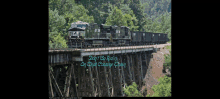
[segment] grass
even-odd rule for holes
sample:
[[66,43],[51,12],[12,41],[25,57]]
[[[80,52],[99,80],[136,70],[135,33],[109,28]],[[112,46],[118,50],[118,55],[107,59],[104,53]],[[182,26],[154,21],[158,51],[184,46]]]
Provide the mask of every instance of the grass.
[[166,45],[166,49],[172,50],[171,49],[171,45],[167,46]]
[[171,41],[168,41],[168,43],[171,43]]

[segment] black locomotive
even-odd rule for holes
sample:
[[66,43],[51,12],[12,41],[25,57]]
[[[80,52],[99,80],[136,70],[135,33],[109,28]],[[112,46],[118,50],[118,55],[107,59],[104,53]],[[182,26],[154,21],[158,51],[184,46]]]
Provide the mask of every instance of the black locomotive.
[[119,27],[115,25],[113,26],[102,24],[101,25],[94,23],[87,23],[79,21],[79,22],[76,23],[71,25],[71,27],[68,31],[69,35],[68,40],[68,44],[69,48],[77,48],[100,47],[119,46],[131,46],[157,44],[163,44],[167,42],[168,41],[167,34],[161,33],[142,32],[136,31],[130,31],[129,27],[123,26],[121,26]]

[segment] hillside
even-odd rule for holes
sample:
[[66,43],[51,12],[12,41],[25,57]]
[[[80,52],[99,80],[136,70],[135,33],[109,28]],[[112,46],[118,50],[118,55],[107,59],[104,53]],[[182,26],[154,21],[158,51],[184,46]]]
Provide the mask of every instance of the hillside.
[[[147,88],[147,94],[153,95],[153,93],[154,93],[152,89],[151,89],[153,85],[156,85],[160,83],[157,80],[161,77],[165,76],[165,74],[161,71],[163,71],[164,55],[165,54],[170,54],[169,51],[171,49],[166,49],[168,48],[164,47],[160,49],[161,50],[156,52],[158,53],[153,53],[153,58],[151,58],[147,72],[146,76],[145,74],[145,80],[144,78],[145,84],[145,86],[143,86],[141,91],[142,93],[144,89]],[[167,68],[166,70],[168,72],[169,72]]]

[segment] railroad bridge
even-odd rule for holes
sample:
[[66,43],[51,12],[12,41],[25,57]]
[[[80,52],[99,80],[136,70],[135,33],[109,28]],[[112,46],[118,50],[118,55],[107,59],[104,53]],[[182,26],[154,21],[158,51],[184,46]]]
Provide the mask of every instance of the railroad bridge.
[[161,44],[159,45],[153,45],[135,46],[117,47],[95,48],[79,49],[75,48],[53,49],[49,49],[48,60],[48,75],[49,97],[52,97],[52,99],[59,99],[55,97],[70,97],[64,99],[76,99],[72,97],[117,97],[124,96],[123,89],[127,85],[131,85],[134,81],[140,89],[143,84],[143,80],[148,70],[149,66],[150,58],[152,57],[152,53],[169,44]]

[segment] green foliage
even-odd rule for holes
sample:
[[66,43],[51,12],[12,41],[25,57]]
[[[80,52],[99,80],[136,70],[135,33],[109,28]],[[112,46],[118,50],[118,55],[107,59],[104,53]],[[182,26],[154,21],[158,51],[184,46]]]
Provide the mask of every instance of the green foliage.
[[133,15],[134,14],[133,11],[133,9],[132,11],[130,7],[129,9],[129,4],[121,4],[121,7],[120,8],[123,14],[128,14]]
[[[166,97],[171,96],[171,77],[163,76],[165,77],[161,77],[157,80],[160,82],[158,85],[153,85],[152,90],[154,91],[154,95],[153,93],[152,97]],[[149,95],[146,96],[149,97]]]
[[167,49],[171,50],[171,44],[170,46],[166,46]]
[[168,70],[171,71],[171,46],[167,46],[167,49],[170,49],[169,53],[170,51],[170,54],[164,55],[165,59],[165,63],[163,64],[165,68],[166,68],[170,69]]
[[83,5],[78,5],[74,11],[74,13],[72,13],[76,18],[77,19],[81,21],[90,23],[94,22],[94,20],[93,16],[91,16],[87,15],[88,11],[89,10],[85,9]]
[[137,31],[139,26],[135,26],[135,25],[133,21],[135,21],[136,24],[138,20],[137,21],[136,17],[132,17],[130,14],[126,14],[124,15],[124,19],[126,22],[126,26],[128,26],[129,27],[131,31]]
[[121,4],[121,7],[120,8],[124,16],[124,18],[127,24],[128,25],[125,25],[129,27],[131,31],[138,31],[139,26],[136,25],[138,25],[138,21],[136,17],[135,16],[135,15],[131,9],[130,7],[129,9],[129,4]]
[[66,22],[64,18],[64,16],[58,15],[58,11],[56,8],[54,11],[49,9],[49,31],[52,32],[54,31],[61,32],[62,30],[63,27],[64,29],[64,25]]
[[114,7],[113,11],[112,11],[108,17],[107,16],[106,23],[104,24],[108,25],[112,25],[123,26],[127,26],[126,20],[125,19],[121,11],[121,10],[116,7]]
[[132,1],[129,6],[134,12],[135,16],[136,16],[138,21],[137,25],[139,26],[138,29],[140,31],[145,31],[144,26],[146,23],[146,17],[145,19],[146,13],[144,13],[144,8],[140,1],[141,0],[132,0]]
[[62,34],[58,34],[58,35],[53,37],[51,41],[49,41],[49,44],[50,48],[67,48],[66,40],[60,35]]
[[64,32],[64,30],[63,29],[65,28],[64,24],[65,26],[66,22],[64,18],[64,16],[58,15],[58,10],[54,9],[56,10],[53,11],[49,9],[49,44],[50,48],[65,48],[67,47],[65,39],[61,36]]
[[60,8],[61,2],[63,0],[49,0],[49,9],[53,10],[58,9]]
[[137,31],[139,26],[137,26],[138,21],[133,13],[133,11],[129,11],[128,9],[126,10],[127,9],[123,9],[124,12],[122,14],[122,10],[117,8],[118,7],[114,7],[114,8],[109,15],[106,20],[106,23],[104,24],[111,25],[123,26],[127,26],[129,27],[131,31]]
[[148,18],[149,17],[155,16],[157,17],[161,15],[162,14],[163,14],[170,9],[169,7],[171,3],[171,0],[139,0],[141,1],[141,5],[142,3],[144,7],[144,13],[146,13]]
[[143,97],[141,93],[139,92],[137,88],[137,85],[134,81],[133,84],[129,86],[125,86],[127,87],[123,89],[124,93],[129,97]]
[[170,43],[171,43],[171,39],[170,41],[167,42]]

